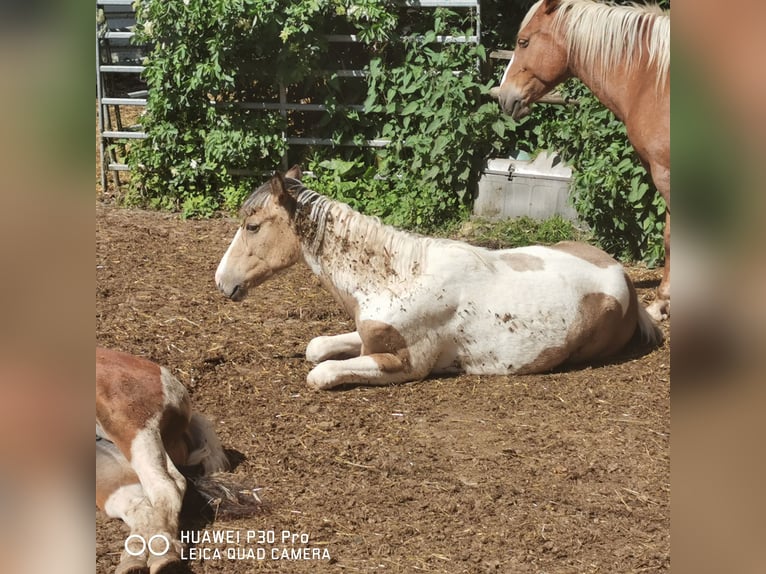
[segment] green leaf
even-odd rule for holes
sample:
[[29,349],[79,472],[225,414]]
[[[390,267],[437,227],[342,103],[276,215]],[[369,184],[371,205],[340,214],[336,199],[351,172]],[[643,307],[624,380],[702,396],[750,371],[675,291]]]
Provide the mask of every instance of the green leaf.
[[501,118],[492,123],[491,129],[500,137],[504,137],[505,133],[505,123]]
[[421,104],[417,100],[409,103],[401,110],[400,114],[405,116],[416,112]]

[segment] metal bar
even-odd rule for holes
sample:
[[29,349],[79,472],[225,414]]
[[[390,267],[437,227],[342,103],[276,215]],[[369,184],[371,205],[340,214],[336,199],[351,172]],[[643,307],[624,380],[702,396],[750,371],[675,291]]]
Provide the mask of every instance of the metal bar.
[[96,0],[96,4],[99,6],[128,6],[132,8],[132,6],[135,0]]
[[103,38],[110,39],[129,39],[133,37],[135,33],[131,31],[130,32],[116,31],[108,31],[103,34]]
[[[286,107],[287,103],[287,87],[281,80],[279,83],[279,98],[280,114],[284,119],[284,125],[287,126],[287,111]],[[289,149],[285,148],[281,158],[282,168],[287,171],[288,168],[288,157]],[[286,137],[286,132],[283,128],[281,135],[283,141]]]
[[[357,146],[357,143],[350,140],[338,143],[329,138],[313,138],[289,137],[285,139],[288,144],[305,145],[353,146]],[[388,145],[391,140],[383,139],[375,139],[371,140],[364,140],[363,145],[370,147],[384,147]]]
[[476,20],[476,43],[481,45],[481,11],[480,2],[477,1],[476,6],[476,12],[475,16]]
[[122,131],[105,131],[101,133],[103,138],[114,139],[145,139],[148,135],[144,132]]
[[509,60],[513,58],[514,54],[514,50],[495,50],[489,53],[489,57],[493,59],[507,59]]
[[100,40],[98,36],[98,24],[96,24],[96,62],[97,98],[97,118],[99,130],[100,175],[100,179],[102,191],[106,192],[106,182],[105,157],[104,159],[105,149],[103,135],[104,128],[103,121],[102,96],[102,81],[100,71]]
[[145,70],[145,66],[139,65],[102,65],[100,68],[101,72],[114,73],[140,73]]
[[[529,176],[528,174],[524,173],[519,174],[514,171],[515,166],[511,165],[511,167],[508,171],[504,171],[491,169],[486,169],[482,170],[482,173],[488,175],[493,175],[505,177],[511,179],[515,177],[520,177]],[[571,181],[571,177],[567,176],[550,174],[536,174],[533,176],[537,179],[542,179],[558,181]]]
[[[478,36],[463,36],[441,35],[437,35],[435,41],[438,43],[453,43],[478,42]],[[358,36],[354,34],[348,35],[326,35],[325,37],[329,42],[342,43],[361,43],[362,41]],[[412,40],[422,38],[424,35],[410,35],[401,37],[404,40]]]
[[436,43],[443,43],[447,44],[452,43],[477,43],[479,38],[475,35],[467,36],[438,35],[436,38]]
[[129,171],[130,167],[126,164],[120,163],[109,163],[107,168],[111,171]]
[[101,99],[102,104],[107,105],[124,105],[128,106],[132,105],[137,106],[144,106],[147,104],[147,100],[144,98],[119,98],[105,97]]
[[338,77],[365,77],[369,75],[369,72],[365,70],[343,70],[329,71],[328,69],[327,73],[334,73]]
[[461,7],[470,8],[475,7],[479,4],[478,0],[402,0],[400,3],[408,7],[431,7],[436,8],[440,7],[453,8]]
[[[322,104],[280,103],[248,102],[236,102],[234,103],[216,103],[214,107],[221,108],[225,108],[234,107],[242,109],[272,110],[287,111],[325,111],[328,109],[326,105]],[[364,105],[343,105],[336,108],[360,111],[365,112]]]

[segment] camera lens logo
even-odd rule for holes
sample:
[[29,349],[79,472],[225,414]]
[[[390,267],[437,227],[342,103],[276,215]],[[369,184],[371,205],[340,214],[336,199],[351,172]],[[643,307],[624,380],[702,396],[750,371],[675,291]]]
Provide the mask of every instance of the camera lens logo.
[[132,534],[126,538],[124,545],[125,551],[132,556],[140,556],[148,549],[149,553],[155,556],[164,556],[170,550],[170,543],[168,538],[162,534],[157,534],[150,537],[148,541],[142,536],[137,534]]

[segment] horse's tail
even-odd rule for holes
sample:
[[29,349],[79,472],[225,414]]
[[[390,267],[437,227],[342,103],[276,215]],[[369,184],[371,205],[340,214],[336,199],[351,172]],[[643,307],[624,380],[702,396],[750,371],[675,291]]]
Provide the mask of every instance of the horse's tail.
[[664,340],[663,332],[654,320],[649,314],[644,306],[638,300],[638,327],[641,339],[641,341],[652,346],[658,346],[662,344]]
[[229,461],[210,421],[199,413],[194,412],[191,416],[188,432],[191,444],[191,451],[188,456],[187,465],[192,466],[201,465],[205,476],[229,469]]
[[213,514],[212,519],[215,520],[219,518],[234,519],[252,516],[264,509],[264,504],[258,493],[260,489],[247,487],[236,481],[231,473],[217,472],[213,474],[187,478],[201,497],[203,503]]
[[194,412],[191,417],[188,432],[190,438],[191,448],[185,469],[201,468],[201,472],[192,472],[184,473],[202,499],[203,504],[213,512],[213,519],[224,517],[234,519],[250,516],[262,509],[262,502],[258,495],[258,489],[246,487],[233,480],[232,475],[226,472],[230,468],[229,461],[210,421],[201,414]]

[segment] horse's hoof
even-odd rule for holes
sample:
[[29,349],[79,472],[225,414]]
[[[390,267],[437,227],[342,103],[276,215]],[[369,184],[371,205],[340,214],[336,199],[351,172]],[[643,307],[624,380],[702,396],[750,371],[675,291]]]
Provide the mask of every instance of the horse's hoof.
[[322,336],[319,337],[316,337],[309,342],[306,348],[305,355],[306,360],[312,363],[317,364],[326,358],[326,352],[324,348],[324,341],[330,337]]
[[162,556],[152,556],[148,561],[150,574],[159,574],[172,566],[180,563],[181,559],[179,554],[171,551]]
[[146,558],[139,556],[135,556],[127,555],[123,557],[115,570],[115,574],[144,574],[147,570]]
[[331,388],[337,384],[335,380],[335,373],[333,372],[332,361],[327,361],[322,363],[321,363],[312,369],[307,376],[307,385],[314,390],[322,390]]

